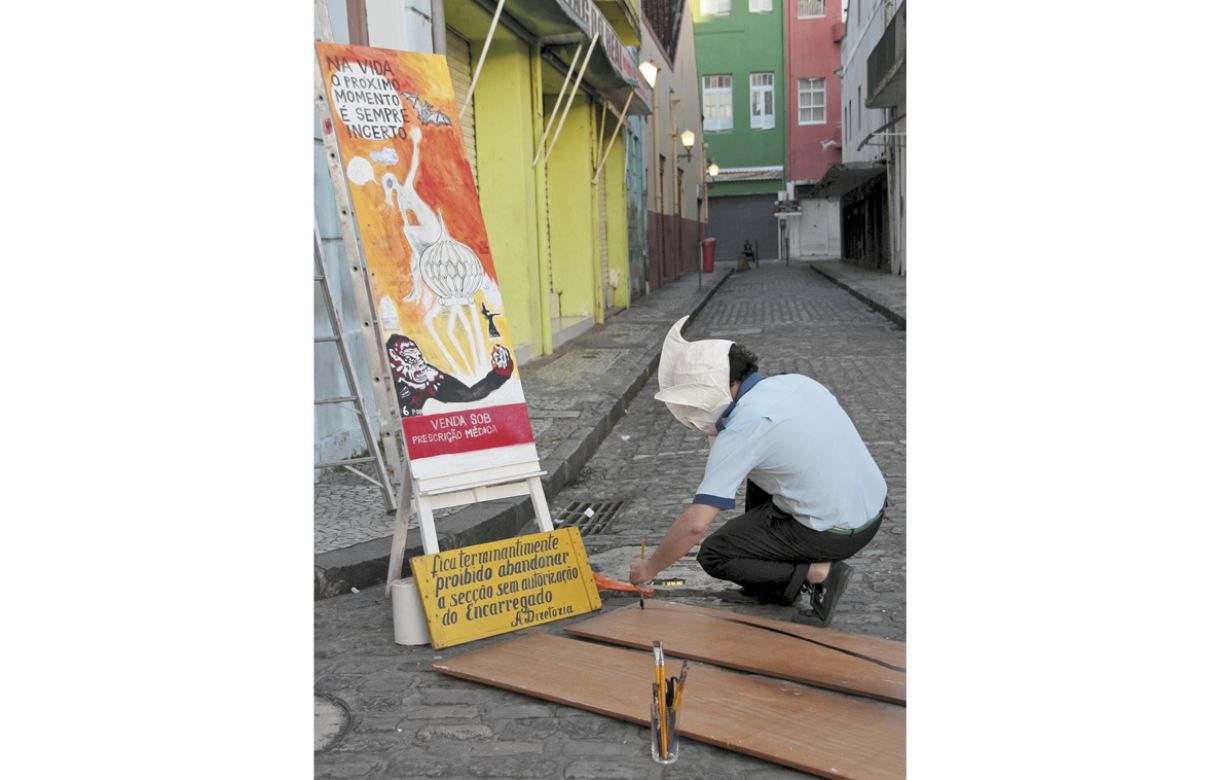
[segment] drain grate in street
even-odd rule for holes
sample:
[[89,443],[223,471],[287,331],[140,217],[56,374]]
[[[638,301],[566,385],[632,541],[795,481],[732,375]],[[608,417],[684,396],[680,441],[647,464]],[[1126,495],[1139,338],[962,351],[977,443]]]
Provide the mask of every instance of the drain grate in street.
[[579,528],[582,536],[602,533],[609,529],[614,519],[624,503],[623,501],[576,501],[570,503],[553,517],[554,525],[563,527],[574,526]]

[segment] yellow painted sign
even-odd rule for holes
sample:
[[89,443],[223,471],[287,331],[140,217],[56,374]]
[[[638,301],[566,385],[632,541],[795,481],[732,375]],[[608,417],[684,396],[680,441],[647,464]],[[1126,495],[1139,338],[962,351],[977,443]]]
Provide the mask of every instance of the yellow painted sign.
[[410,564],[422,602],[434,649],[443,648],[601,609],[601,603],[578,528],[570,528],[518,537],[411,558]]

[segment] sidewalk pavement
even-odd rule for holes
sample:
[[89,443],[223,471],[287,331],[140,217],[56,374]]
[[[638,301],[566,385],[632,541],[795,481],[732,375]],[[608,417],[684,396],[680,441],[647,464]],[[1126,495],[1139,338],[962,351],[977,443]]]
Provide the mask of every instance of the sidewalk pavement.
[[[732,263],[720,263],[700,281],[695,271],[667,284],[562,346],[551,355],[534,359],[520,369],[527,405],[549,501],[577,475],[656,369],[664,337],[675,320],[689,313],[694,317],[720,285],[732,275]],[[353,476],[346,478],[330,475],[315,487],[315,599],[327,598],[385,581],[395,515],[386,512],[379,488]],[[437,512],[437,534],[442,550],[510,537],[533,519],[533,508],[528,496]],[[416,529],[408,535],[406,559],[423,553]]]
[[905,316],[906,300],[905,276],[864,268],[837,261],[825,261],[817,260],[810,263],[811,268],[845,289],[897,324],[905,330],[906,324]]

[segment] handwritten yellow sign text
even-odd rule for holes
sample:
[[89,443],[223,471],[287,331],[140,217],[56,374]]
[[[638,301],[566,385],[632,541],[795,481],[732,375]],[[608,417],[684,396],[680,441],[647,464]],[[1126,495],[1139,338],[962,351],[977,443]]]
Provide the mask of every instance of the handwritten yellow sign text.
[[419,591],[434,648],[442,648],[600,609],[601,604],[579,531],[573,527],[535,534],[416,557],[409,562]]

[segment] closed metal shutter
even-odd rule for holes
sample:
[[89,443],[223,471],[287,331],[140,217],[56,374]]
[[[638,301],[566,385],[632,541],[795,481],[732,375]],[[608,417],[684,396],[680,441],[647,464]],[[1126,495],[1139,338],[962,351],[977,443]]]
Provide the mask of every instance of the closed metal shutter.
[[544,184],[544,193],[546,236],[546,287],[548,295],[550,316],[552,320],[558,319],[561,315],[559,296],[555,294],[554,285],[553,258],[552,215],[550,204],[549,172],[544,170],[543,180]]
[[[470,42],[447,29],[447,62],[455,93],[457,110],[460,111],[469,93],[472,72]],[[475,139],[476,123],[476,104],[473,99],[461,124],[466,152],[476,186],[478,186],[477,160]]]
[[746,240],[750,240],[759,259],[778,259],[777,221],[774,215],[775,194],[715,197],[709,200],[709,236],[717,239],[716,260],[736,260]]
[[609,267],[608,238],[607,197],[606,177],[607,172],[604,168],[598,182],[599,231],[600,247],[600,255],[603,299],[603,308],[609,311],[613,302],[613,296],[610,286]]

